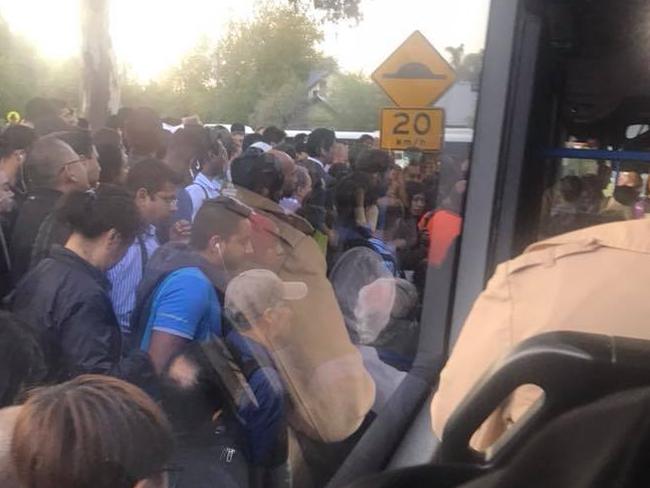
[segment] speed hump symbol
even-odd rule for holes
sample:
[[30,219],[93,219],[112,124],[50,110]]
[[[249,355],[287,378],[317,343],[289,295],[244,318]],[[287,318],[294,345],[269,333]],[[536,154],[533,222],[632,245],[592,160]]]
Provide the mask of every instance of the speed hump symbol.
[[397,108],[384,108],[381,112],[380,148],[384,150],[404,150],[410,148],[417,148],[424,151],[438,151],[442,148],[444,135],[444,110],[436,108],[415,108],[411,109]]

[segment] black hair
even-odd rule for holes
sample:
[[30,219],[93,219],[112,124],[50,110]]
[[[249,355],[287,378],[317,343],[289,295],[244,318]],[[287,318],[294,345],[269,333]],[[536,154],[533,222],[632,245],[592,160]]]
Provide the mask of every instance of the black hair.
[[335,198],[337,214],[340,223],[349,223],[355,221],[355,215],[354,211],[357,206],[357,194],[358,190],[364,190],[366,197],[365,206],[372,203],[369,199],[369,195],[371,188],[371,182],[369,176],[364,173],[355,172],[339,181],[335,188]]
[[321,157],[321,151],[328,151],[333,146],[336,141],[336,137],[335,132],[329,129],[322,128],[318,128],[311,132],[307,140],[307,151],[310,156],[317,158]]
[[59,208],[59,213],[61,220],[69,224],[73,232],[78,233],[88,239],[93,239],[114,228],[126,242],[132,241],[140,230],[141,226],[140,217],[131,193],[121,187],[106,184],[100,185],[98,189],[85,192],[72,192],[64,197]]
[[9,312],[0,311],[0,409],[14,404],[24,390],[37,385],[47,377],[47,370],[45,358],[38,332],[31,325],[24,322]]
[[101,144],[96,146],[98,157],[97,159],[101,169],[99,181],[101,183],[119,184],[119,179],[123,171],[125,163],[122,151],[120,147],[112,144]]
[[[124,135],[129,147],[130,151],[136,154],[144,154],[155,153],[160,149],[161,143],[161,135],[162,127],[160,119],[158,115],[153,109],[146,107],[139,107],[141,108],[127,110],[124,116]],[[119,115],[124,112],[120,109]]]
[[139,189],[144,188],[148,193],[150,197],[161,191],[166,184],[177,185],[181,183],[180,177],[167,164],[160,160],[151,158],[137,162],[130,170],[127,176],[126,183],[126,188],[135,194]]
[[29,150],[36,139],[36,134],[33,128],[21,125],[13,125],[6,128],[2,133],[6,141],[13,151],[18,150]]
[[296,143],[295,144],[295,149],[296,153],[307,153],[307,146],[305,142],[298,142]]
[[114,114],[108,116],[105,122],[105,127],[115,130],[117,130],[123,128],[123,122],[118,115]]
[[214,154],[218,154],[217,140],[218,142],[219,140],[226,150],[229,158],[232,158],[238,148],[238,147],[228,130],[222,126],[217,126],[217,127],[206,129],[209,134],[211,149]]
[[376,149],[373,149],[362,152],[355,161],[355,170],[366,173],[378,173],[382,174],[389,170],[393,162],[391,156],[385,151]]
[[283,130],[275,126],[270,126],[265,128],[263,132],[263,139],[265,143],[272,144],[279,144],[283,142],[286,138],[286,132]]
[[580,177],[573,175],[569,175],[564,177],[560,180],[559,185],[560,192],[565,201],[570,203],[575,202],[579,199],[582,194],[584,185],[583,186],[583,181]]
[[296,150],[294,146],[292,144],[285,143],[278,145],[275,149],[282,152],[283,152],[289,155],[292,159],[296,160],[297,156]]
[[405,187],[409,200],[409,205],[415,196],[420,194],[426,196],[426,186],[422,183],[414,181],[410,181],[406,183]]
[[374,144],[374,137],[368,134],[363,134],[363,135],[359,137],[358,142],[362,144],[365,144],[366,141],[373,142]]
[[78,155],[88,158],[93,155],[93,143],[90,131],[83,129],[78,129],[64,132],[56,132],[50,135],[64,142],[70,146]]
[[51,100],[41,97],[36,97],[31,99],[26,103],[25,110],[25,119],[34,122],[41,119],[57,116],[57,111]]
[[[180,353],[168,363],[167,371],[162,375],[160,387],[162,406],[178,436],[196,433],[211,422],[216,411],[223,409],[227,402],[226,397],[227,393],[223,389],[203,349],[203,344],[192,342]],[[176,361],[184,361],[191,370],[192,381],[186,382],[177,380],[173,376],[173,367]]]
[[255,152],[247,152],[233,161],[231,165],[231,172],[232,182],[237,185],[275,201],[279,201],[284,183],[284,174],[280,163],[272,154]]
[[[308,134],[304,133],[299,133],[299,134],[294,135],[293,142],[296,146],[300,144],[304,144],[306,148],[306,143],[308,136]],[[306,152],[306,151],[307,150],[303,151]]]
[[212,145],[212,143],[209,130],[201,126],[195,125],[190,125],[179,129],[172,135],[169,145],[171,150],[177,151],[182,154],[187,155],[193,160],[203,161],[207,158]]
[[236,233],[241,222],[249,217],[251,213],[249,208],[232,199],[224,197],[219,198],[206,200],[197,213],[193,223],[190,244],[194,249],[201,251],[207,248],[212,237],[217,235],[226,241]]
[[244,124],[240,123],[233,123],[230,128],[231,135],[233,133],[240,133],[245,134],[245,128]]
[[242,143],[242,151],[246,151],[251,145],[256,143],[259,142],[263,142],[263,136],[257,133],[246,134],[245,136]]
[[351,174],[352,170],[347,165],[343,164],[337,164],[332,166],[329,170],[329,174],[338,181]]

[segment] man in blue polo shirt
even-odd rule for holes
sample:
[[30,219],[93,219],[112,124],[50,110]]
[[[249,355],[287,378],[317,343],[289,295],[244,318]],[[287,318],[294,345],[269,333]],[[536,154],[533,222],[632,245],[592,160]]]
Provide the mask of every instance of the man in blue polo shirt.
[[221,336],[221,308],[219,296],[223,294],[229,271],[236,269],[251,252],[251,225],[248,219],[251,210],[228,198],[221,197],[206,202],[196,216],[189,245],[170,243],[160,248],[147,266],[142,284],[138,292],[137,304],[132,323],[133,329],[140,339],[140,349],[148,351],[158,373],[162,372],[170,359],[182,349],[188,342],[205,340],[212,335]]

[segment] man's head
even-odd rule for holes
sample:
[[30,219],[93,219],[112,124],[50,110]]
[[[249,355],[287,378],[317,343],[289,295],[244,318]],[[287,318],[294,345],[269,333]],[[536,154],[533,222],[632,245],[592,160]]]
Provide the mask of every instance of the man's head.
[[244,124],[240,123],[235,123],[231,125],[230,131],[233,139],[240,149],[243,149],[242,145],[245,135],[245,128]]
[[246,152],[248,148],[255,144],[263,142],[263,135],[256,133],[252,133],[244,136],[242,140],[242,152]]
[[307,150],[309,155],[325,164],[330,164],[332,159],[334,145],[336,141],[336,137],[335,132],[329,129],[319,128],[311,132],[307,140]]
[[363,287],[359,292],[356,306],[354,312],[356,320],[355,332],[359,344],[366,345],[372,344],[389,322],[395,299],[396,294],[395,279],[391,278],[380,278]]
[[142,223],[131,193],[125,189],[112,185],[101,185],[98,189],[85,192],[71,192],[62,200],[59,210],[61,219],[70,226],[72,233],[66,245],[68,247],[73,243],[83,247],[88,256],[92,257],[92,264],[102,270],[106,270],[119,262],[141,229]]
[[358,205],[358,196],[362,191],[364,198],[364,205],[368,206],[376,202],[376,194],[372,193],[370,177],[364,173],[355,172],[339,181],[335,189],[335,200],[339,223],[350,225],[355,222],[355,211]]
[[374,137],[368,134],[364,134],[358,139],[358,143],[364,145],[368,148],[373,148],[374,146]]
[[302,202],[312,190],[312,183],[310,175],[308,170],[301,166],[296,166],[296,190],[293,195],[301,202]]
[[4,132],[0,133],[0,165],[9,181],[13,185],[17,183],[19,175],[19,171],[26,158],[27,153],[32,144],[35,137],[33,130],[25,126],[15,125],[7,128]]
[[290,197],[295,193],[297,182],[296,165],[294,159],[285,152],[274,149],[269,152],[280,164],[284,178],[284,182],[282,192],[283,197]]
[[91,187],[95,187],[100,180],[101,167],[98,161],[98,156],[97,151],[94,145],[90,131],[81,129],[78,129],[69,131],[52,133],[52,136],[57,138],[68,144],[75,151],[86,166],[88,181]]
[[344,165],[348,164],[349,160],[349,155],[348,146],[342,143],[337,142],[334,146],[332,159],[331,164],[336,165]]
[[200,166],[202,161],[207,161],[210,151],[210,137],[208,131],[204,128],[200,126],[188,126],[178,130],[171,136],[171,140],[168,147],[166,161],[179,176],[185,179],[189,178],[191,167]]
[[263,141],[272,146],[275,147],[281,144],[285,141],[286,137],[286,132],[283,130],[275,126],[270,126],[265,128],[263,132]]
[[355,164],[355,170],[369,175],[374,185],[380,185],[385,179],[389,170],[393,166],[393,161],[390,155],[385,151],[372,149],[372,150],[366,151],[360,155]]
[[124,137],[131,155],[146,156],[154,157],[160,149],[161,143],[161,138],[162,124],[158,115],[154,110],[146,107],[142,107],[136,109],[130,110],[126,116],[124,127]]
[[252,213],[251,209],[234,200],[226,197],[220,197],[213,200],[206,200],[197,214],[192,225],[192,233],[190,241],[191,246],[198,251],[213,264],[223,266],[228,270],[234,270],[240,267],[252,252],[251,236],[252,230],[249,218]]
[[53,136],[45,136],[36,141],[28,155],[25,164],[25,172],[29,189],[40,188],[46,188],[55,189],[66,193],[77,190],[85,190],[89,188],[87,169],[82,159],[68,144]]
[[300,282],[284,282],[272,271],[260,269],[255,269],[244,272],[231,280],[226,290],[225,303],[226,312],[236,327],[244,333],[252,329],[263,336],[266,343],[281,346],[290,333],[292,313],[288,302],[304,299],[308,292],[307,284]]
[[97,159],[101,168],[99,181],[103,183],[122,184],[126,181],[126,163],[127,157],[120,133],[117,130],[106,127],[96,131],[93,135],[93,139],[98,155]]
[[204,129],[208,138],[207,143],[209,144],[208,149],[203,158],[200,162],[201,170],[204,174],[210,178],[218,177],[222,177],[227,174],[231,153],[226,146],[230,141],[230,150],[234,151],[234,144],[231,137],[221,132],[212,132],[207,129]]
[[404,170],[404,179],[406,183],[412,182],[416,182],[418,183],[422,181],[421,167],[420,164],[410,163]]
[[248,152],[234,160],[231,166],[231,174],[233,183],[271,200],[277,202],[281,199],[284,185],[284,173],[281,161],[274,154],[266,153],[261,154],[257,151]]
[[176,173],[163,162],[156,159],[146,159],[135,164],[128,174],[125,186],[133,193],[140,216],[145,225],[158,225],[168,220],[176,208],[176,188],[180,181]]

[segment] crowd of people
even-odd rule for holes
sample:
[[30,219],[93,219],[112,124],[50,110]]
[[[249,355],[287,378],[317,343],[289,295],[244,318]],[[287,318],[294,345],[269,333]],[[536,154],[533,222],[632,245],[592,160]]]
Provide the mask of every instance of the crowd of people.
[[350,145],[337,141],[334,130],[320,128],[288,140],[284,130],[271,126],[247,134],[245,125],[204,126],[195,116],[171,131],[151,108],[125,108],[107,119],[105,127],[91,130],[64,103],[38,97],[27,103],[24,120],[7,126],[0,134],[0,294],[3,298],[0,316],[0,408],[0,438],[0,477],[5,487],[162,487],[168,477],[176,487],[231,486],[323,486],[399,385],[416,358],[420,312],[427,270],[443,264],[461,231],[467,164],[447,155],[435,160],[413,149],[408,167],[400,166],[367,135]]

